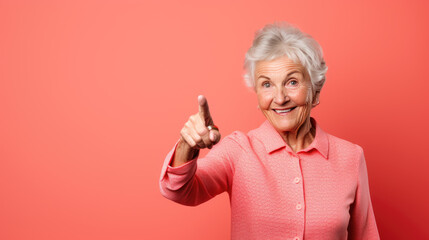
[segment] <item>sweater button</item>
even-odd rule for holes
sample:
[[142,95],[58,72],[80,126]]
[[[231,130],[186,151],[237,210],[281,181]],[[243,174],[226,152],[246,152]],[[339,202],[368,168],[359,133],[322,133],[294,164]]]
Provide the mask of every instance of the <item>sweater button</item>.
[[297,183],[295,184],[299,183],[300,179],[301,178],[297,177],[294,179],[294,183]]
[[296,209],[299,210],[302,208],[301,204],[298,203],[296,206]]
[[300,240],[300,238],[299,237],[295,237],[294,240]]

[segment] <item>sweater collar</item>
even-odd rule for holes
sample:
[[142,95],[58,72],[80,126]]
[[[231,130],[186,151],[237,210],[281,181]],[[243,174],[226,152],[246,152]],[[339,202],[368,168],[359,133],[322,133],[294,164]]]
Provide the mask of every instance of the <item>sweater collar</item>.
[[[281,136],[275,129],[267,119],[256,131],[255,134],[263,143],[267,152],[271,153],[283,147],[286,147],[286,150],[292,153],[292,149],[288,146]],[[311,122],[316,128],[316,132],[315,137],[312,143],[306,148],[297,152],[298,153],[304,152],[308,152],[314,148],[327,159],[328,159],[329,146],[329,142],[328,137],[326,132],[324,132],[314,118],[310,117]]]

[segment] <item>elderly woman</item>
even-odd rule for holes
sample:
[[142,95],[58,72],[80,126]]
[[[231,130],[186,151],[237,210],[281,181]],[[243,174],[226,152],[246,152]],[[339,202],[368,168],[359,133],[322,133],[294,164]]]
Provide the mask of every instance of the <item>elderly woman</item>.
[[[245,63],[246,74],[245,79],[248,86],[254,89],[259,103],[259,108],[267,119],[260,127],[247,133],[236,131],[220,140],[220,134],[211,117],[207,101],[204,96],[198,96],[199,112],[191,116],[182,129],[180,139],[166,158],[161,172],[160,187],[163,196],[181,204],[193,206],[200,204],[225,191],[229,193],[231,208],[231,239],[318,239],[379,239],[378,232],[370,198],[367,170],[363,151],[360,146],[326,133],[311,115],[311,109],[319,104],[320,91],[325,81],[325,74],[327,70],[320,46],[313,38],[288,24],[276,24],[266,26],[256,34],[253,44],[246,54]],[[198,158],[199,150],[205,148],[211,149],[204,158]]]

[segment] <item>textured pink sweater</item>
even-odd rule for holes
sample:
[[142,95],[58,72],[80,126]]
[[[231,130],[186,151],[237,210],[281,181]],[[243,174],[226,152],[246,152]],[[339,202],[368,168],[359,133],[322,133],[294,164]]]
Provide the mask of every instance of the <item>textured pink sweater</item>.
[[366,165],[362,148],[357,145],[325,133],[312,117],[312,124],[316,124],[316,133],[314,141],[305,149],[294,153],[268,121],[264,122],[260,127],[245,134],[237,131],[226,137],[209,151],[206,157],[192,160],[178,167],[171,167],[170,163],[174,155],[175,147],[166,157],[160,177],[160,188],[163,196],[181,204],[194,206],[200,204],[225,191],[229,193],[231,208],[231,239],[289,239],[297,240],[380,239],[371,202]]

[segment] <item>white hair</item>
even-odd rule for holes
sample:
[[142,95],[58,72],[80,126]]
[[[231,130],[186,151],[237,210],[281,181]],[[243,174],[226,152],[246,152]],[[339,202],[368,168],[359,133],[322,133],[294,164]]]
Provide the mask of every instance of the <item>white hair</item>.
[[320,45],[309,35],[300,31],[299,29],[285,22],[280,23],[269,24],[257,32],[252,45],[246,53],[244,67],[246,71],[244,78],[247,86],[251,88],[255,88],[255,84],[254,73],[256,62],[261,61],[269,61],[281,57],[286,56],[294,62],[302,65],[307,71],[310,76],[312,86],[313,94],[317,91],[320,91],[325,82],[325,75],[327,70]]

